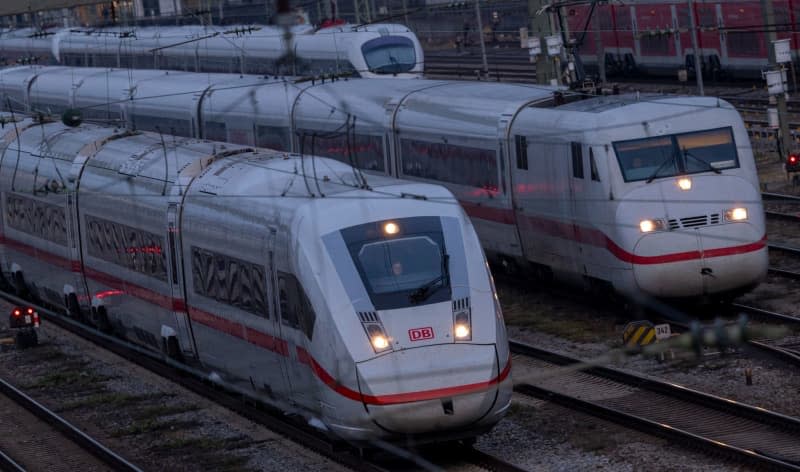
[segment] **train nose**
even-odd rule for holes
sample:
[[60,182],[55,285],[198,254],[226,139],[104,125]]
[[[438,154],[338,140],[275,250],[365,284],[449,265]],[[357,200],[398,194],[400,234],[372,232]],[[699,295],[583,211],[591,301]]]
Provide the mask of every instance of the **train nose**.
[[[641,237],[634,249],[636,261],[633,266],[636,283],[644,291],[657,297],[687,297],[716,294],[755,284],[764,278],[768,266],[766,243],[755,226],[747,223],[735,223],[723,225],[708,226],[653,233]],[[670,248],[670,253],[663,253],[664,248]]]
[[498,359],[494,345],[444,344],[398,351],[360,363],[357,367],[360,389],[364,404],[372,420],[385,429],[395,433],[411,434],[463,427],[479,420],[490,411],[496,401],[498,385],[509,378],[509,367],[498,368]]

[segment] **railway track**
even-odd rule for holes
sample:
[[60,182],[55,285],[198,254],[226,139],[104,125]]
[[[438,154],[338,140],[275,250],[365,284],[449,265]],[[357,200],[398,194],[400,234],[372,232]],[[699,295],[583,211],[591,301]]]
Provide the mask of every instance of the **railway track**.
[[[384,472],[395,469],[407,469],[409,463],[417,470],[440,470],[448,465],[438,465],[447,461],[430,461],[426,455],[381,442],[374,442],[371,446],[378,452],[383,451],[382,460],[372,460],[375,454],[365,455],[363,445],[353,445],[332,440],[300,419],[267,405],[263,404],[230,386],[211,382],[204,373],[156,353],[119,339],[107,335],[42,306],[34,305],[9,293],[0,291],[0,296],[12,303],[36,306],[41,316],[47,321],[86,339],[97,345],[219,404],[330,459],[357,471],[372,472]],[[521,472],[525,470],[491,455],[468,446],[458,445],[455,450],[461,463],[467,462],[476,468],[499,472]],[[120,467],[113,467],[120,470],[139,470]],[[4,470],[2,464],[0,456],[0,470]]]
[[606,367],[594,366],[579,370],[567,367],[581,365],[584,361],[512,341],[511,348],[514,354],[516,387],[518,393],[554,402],[566,407],[586,412],[647,433],[660,436],[727,457],[740,463],[777,470],[800,470],[800,451],[797,447],[800,437],[800,420],[668,383]]
[[0,423],[0,470],[19,471],[31,470],[70,471],[78,469],[89,470],[107,470],[141,472],[140,468],[105,446],[4,379],[0,379],[0,417],[4,419]]

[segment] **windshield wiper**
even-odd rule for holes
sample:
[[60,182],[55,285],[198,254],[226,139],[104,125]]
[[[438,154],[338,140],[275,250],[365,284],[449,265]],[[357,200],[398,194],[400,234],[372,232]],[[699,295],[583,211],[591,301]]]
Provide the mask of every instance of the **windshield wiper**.
[[665,159],[653,173],[649,177],[646,181],[647,184],[651,183],[665,167],[669,163],[675,163],[675,156],[674,151],[671,155],[670,159]]
[[449,283],[449,254],[444,254],[442,258],[442,271],[440,275],[422,285],[409,295],[409,301],[413,304],[418,304],[430,297],[435,291],[433,288],[438,285],[441,287],[446,287]]
[[684,157],[690,157],[697,161],[701,163],[710,170],[717,174],[721,174],[721,170],[713,166],[708,162],[690,153],[685,147],[682,151]]

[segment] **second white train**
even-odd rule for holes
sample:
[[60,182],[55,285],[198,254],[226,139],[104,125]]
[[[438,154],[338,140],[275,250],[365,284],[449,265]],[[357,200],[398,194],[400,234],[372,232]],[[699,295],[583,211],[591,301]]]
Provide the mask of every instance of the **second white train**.
[[471,216],[487,254],[510,267],[529,268],[598,289],[664,298],[727,299],[755,286],[766,276],[767,256],[765,224],[754,157],[742,119],[731,105],[715,98],[655,96],[610,96],[562,103],[562,97],[549,87],[474,82],[353,80],[319,83],[249,77],[97,69],[19,68],[0,72],[0,92],[10,106],[58,113],[70,107],[82,108],[89,118],[114,121],[137,128],[329,156],[378,174],[447,185]]

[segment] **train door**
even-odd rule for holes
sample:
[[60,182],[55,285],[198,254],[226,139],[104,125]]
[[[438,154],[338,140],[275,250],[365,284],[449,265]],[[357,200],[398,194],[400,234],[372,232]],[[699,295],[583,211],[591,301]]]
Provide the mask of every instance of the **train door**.
[[79,224],[76,199],[77,193],[68,193],[66,197],[67,199],[67,215],[66,222],[69,242],[68,240],[70,258],[74,284],[73,296],[67,295],[65,307],[73,314],[74,310],[87,311],[90,309],[88,301],[88,288],[83,274],[83,270],[80,240]]
[[568,172],[566,177],[569,199],[567,207],[567,214],[568,226],[565,230],[568,241],[567,249],[571,259],[570,263],[573,273],[585,273],[586,269],[584,263],[586,259],[586,246],[591,243],[591,238],[589,221],[586,179],[587,175],[582,142],[571,142],[569,146]]
[[[184,357],[197,357],[196,347],[189,316],[187,312],[186,303],[182,260],[180,248],[180,210],[177,203],[169,203],[167,215],[167,255],[173,314],[175,318],[176,334],[179,349]],[[172,342],[167,340],[167,347],[168,351],[176,348],[168,343]]]
[[302,286],[293,274],[277,271],[276,287],[277,291],[279,315],[282,336],[288,343],[289,351],[287,370],[292,396],[297,402],[311,406],[315,384],[312,370],[308,364],[309,341],[313,327],[313,321],[309,322],[309,305]]
[[[291,358],[293,354],[290,350],[288,341],[281,324],[280,301],[280,292],[278,276],[278,264],[276,247],[277,228],[270,227],[266,238],[267,258],[267,273],[269,309],[271,315],[269,324],[273,335],[273,350],[280,359],[280,390],[279,394],[286,398],[291,398],[292,386],[290,379]],[[268,374],[273,380],[278,376],[278,372]]]

